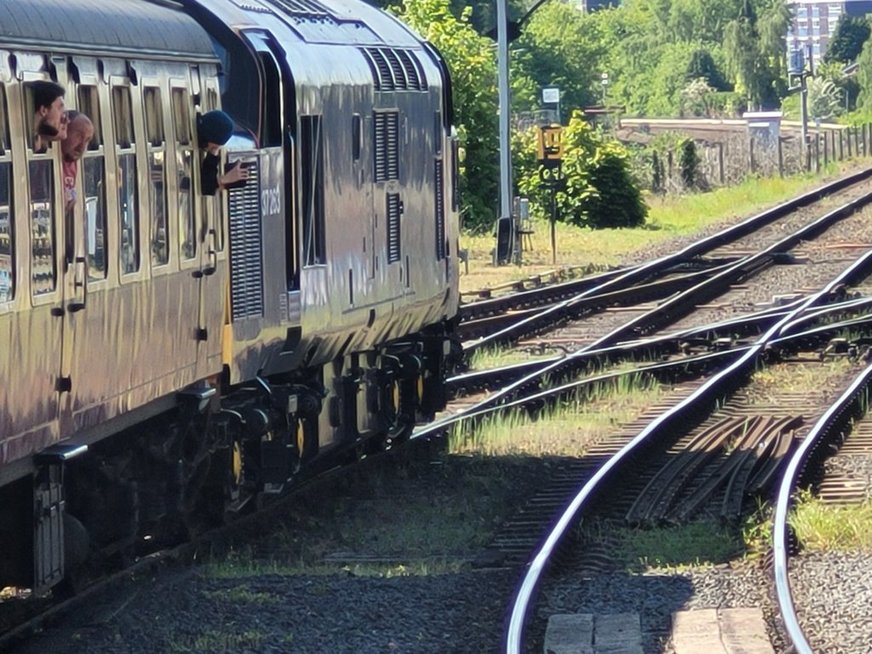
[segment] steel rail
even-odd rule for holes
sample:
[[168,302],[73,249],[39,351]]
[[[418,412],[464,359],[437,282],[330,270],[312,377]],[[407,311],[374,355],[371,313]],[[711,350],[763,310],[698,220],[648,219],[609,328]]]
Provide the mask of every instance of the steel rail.
[[524,290],[499,297],[461,304],[459,308],[459,316],[462,322],[479,319],[523,307],[530,307],[549,301],[549,298],[561,298],[574,296],[581,292],[596,287],[639,266],[633,265],[581,278]]
[[[599,295],[611,290],[621,289],[649,278],[702,253],[709,251],[747,235],[797,209],[809,205],[829,194],[836,192],[872,177],[872,167],[818,188],[758,214],[687,246],[678,252],[651,261],[627,270],[599,285],[588,289],[571,300],[564,301],[545,310],[541,315],[526,319],[532,325],[549,314],[566,308],[569,303],[578,301],[592,295]],[[480,341],[469,345],[464,349],[470,351],[486,346],[490,342],[512,336],[497,332]],[[514,333],[522,328],[522,324],[507,328]]]
[[801,654],[814,654],[798,621],[791,592],[788,574],[788,545],[789,537],[787,517],[793,502],[793,492],[812,453],[821,446],[825,438],[838,426],[872,382],[872,365],[869,365],[858,375],[850,386],[816,423],[796,450],[789,461],[778,490],[775,516],[773,526],[773,552],[776,592],[783,622],[795,651]]
[[[670,361],[641,365],[632,369],[599,374],[595,376],[577,380],[519,398],[505,404],[480,408],[473,407],[438,423],[438,431],[443,431],[452,424],[475,418],[480,419],[499,412],[505,412],[530,406],[540,405],[554,396],[564,395],[590,384],[629,375],[644,373],[657,373],[677,368],[699,366],[725,358],[736,356],[752,347],[750,344],[742,344],[723,351],[704,353]],[[785,346],[806,340],[820,340],[825,333],[847,329],[872,322],[872,315],[815,327],[803,332],[788,334],[770,340],[766,347]],[[412,438],[416,439],[432,434],[430,427],[437,423],[432,424],[413,434]],[[591,355],[621,348],[615,347],[591,353]]]
[[660,430],[666,431],[671,426],[685,429],[688,423],[698,422],[695,417],[703,406],[710,406],[752,371],[757,360],[770,340],[777,335],[782,326],[790,322],[811,308],[846,279],[872,268],[872,250],[862,256],[821,290],[805,299],[800,305],[770,328],[732,364],[709,379],[695,392],[657,417],[615,455],[596,471],[557,519],[554,526],[532,557],[524,575],[516,588],[515,600],[507,617],[502,646],[505,654],[522,654],[524,635],[534,598],[553,554],[562,542],[570,527],[575,524],[581,511],[600,489],[601,483],[615,472],[630,456],[639,453]]
[[675,319],[687,313],[689,303],[710,298],[714,290],[726,283],[730,283],[759,266],[772,262],[772,258],[802,239],[823,230],[830,224],[852,213],[872,200],[872,192],[859,197],[828,213],[760,252],[745,258],[740,262],[666,302],[654,309],[616,329],[561,360],[545,367],[503,388],[481,402],[482,406],[502,403],[525,386],[537,384],[539,379],[546,374],[558,375],[562,368],[570,366],[575,359],[590,350],[614,344],[629,336],[637,337],[654,325],[662,325],[665,318]]
[[[519,309],[514,313],[505,313],[461,322],[457,329],[458,336],[464,341],[464,352],[468,354],[485,346],[493,347],[514,341],[521,337],[530,335],[534,329],[532,325],[536,325],[536,332],[553,327],[555,323],[578,318],[582,315],[613,306],[625,306],[659,300],[685,290],[729,264],[722,264],[706,270],[684,273],[679,276],[669,277],[585,297],[578,293],[566,300],[563,306],[566,310],[555,316],[549,314],[548,321],[540,319],[544,309],[537,307]],[[491,338],[491,334],[499,334],[499,338]],[[518,330],[520,324],[524,329]]]
[[[586,351],[585,356],[575,359],[578,364],[588,359],[595,360],[625,359],[630,354],[651,350],[660,352],[669,351],[669,344],[679,343],[683,340],[725,331],[746,333],[756,326],[762,330],[768,324],[785,316],[804,300],[794,300],[782,306],[722,321],[685,329],[675,333],[630,341],[599,349]],[[802,325],[814,320],[819,320],[835,314],[848,312],[872,305],[872,298],[861,298],[832,304],[793,321],[780,330],[781,335],[770,342],[770,346],[775,347],[806,338],[819,338],[820,334],[837,331],[863,325],[872,320],[872,316],[863,316],[817,326],[800,333],[793,333]],[[566,356],[555,356],[547,359],[513,364],[495,369],[476,371],[455,376],[445,380],[449,395],[456,395],[459,391],[489,387],[488,382],[507,378],[516,379],[523,375],[529,375],[547,366],[563,360]],[[428,424],[415,433],[416,437],[446,428],[450,422],[472,415],[479,407],[473,406],[449,419]]]

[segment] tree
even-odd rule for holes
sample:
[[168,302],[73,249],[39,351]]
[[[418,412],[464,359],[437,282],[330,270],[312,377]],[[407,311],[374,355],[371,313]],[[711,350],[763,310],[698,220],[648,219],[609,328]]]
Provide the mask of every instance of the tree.
[[861,109],[867,114],[872,113],[872,39],[866,41],[857,60],[857,71],[856,78],[860,88],[859,97],[857,101],[857,107]]
[[784,50],[782,40],[787,31],[791,18],[790,12],[783,0],[743,0],[738,16],[724,27],[724,44],[729,71],[736,79],[737,89],[745,94],[750,104],[756,106],[777,106],[784,93]]
[[870,27],[866,16],[850,16],[844,13],[838,21],[832,37],[829,42],[824,58],[824,62],[839,62],[846,63],[854,61],[859,55],[870,35]]
[[808,107],[809,115],[812,119],[827,120],[841,113],[844,102],[842,92],[831,80],[820,77],[813,77],[808,84]]
[[700,48],[693,52],[685,74],[687,80],[692,81],[701,78],[715,91],[726,91],[731,90],[731,87],[726,81],[721,70],[716,63],[710,51],[706,49]]
[[459,20],[452,14],[448,0],[404,0],[398,16],[430,42],[442,53],[451,71],[456,112],[455,120],[461,145],[465,153],[461,167],[460,185],[462,209],[465,213],[465,226],[474,229],[486,229],[492,226],[496,216],[495,208],[499,185],[498,102],[496,61],[492,42],[476,33],[470,22],[471,9],[466,8]]
[[708,83],[704,77],[698,77],[687,84],[681,91],[681,111],[682,115],[709,117],[709,99],[715,91]]
[[550,2],[540,6],[531,16],[525,25],[520,38],[515,42],[512,57],[513,66],[512,79],[526,78],[532,81],[535,87],[556,86],[561,89],[561,107],[568,116],[573,109],[600,101],[600,70],[593,62],[601,60],[605,53],[602,37],[597,31],[595,23],[584,21],[584,14],[570,4]]

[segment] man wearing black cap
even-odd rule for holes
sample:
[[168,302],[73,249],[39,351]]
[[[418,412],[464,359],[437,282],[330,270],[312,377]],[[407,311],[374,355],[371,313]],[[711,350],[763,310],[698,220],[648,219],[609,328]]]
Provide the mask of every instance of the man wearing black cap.
[[231,137],[233,130],[233,122],[229,115],[224,112],[215,110],[198,117],[197,124],[198,141],[201,148],[205,149],[206,153],[201,164],[201,186],[203,195],[214,195],[218,189],[225,188],[246,180],[248,176],[248,170],[242,167],[241,160],[223,175],[219,175],[219,155],[220,149]]
[[28,84],[34,101],[34,133],[33,148],[34,152],[41,153],[46,151],[50,142],[66,138],[67,125],[63,98],[65,90],[62,86],[54,82],[43,80],[37,80]]

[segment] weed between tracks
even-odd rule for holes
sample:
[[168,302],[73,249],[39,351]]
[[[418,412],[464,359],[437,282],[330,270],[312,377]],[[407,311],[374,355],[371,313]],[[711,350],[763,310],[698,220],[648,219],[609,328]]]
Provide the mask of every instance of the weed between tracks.
[[721,564],[741,557],[745,544],[733,528],[713,522],[702,521],[674,527],[661,527],[649,529],[604,527],[600,524],[586,525],[580,528],[581,539],[596,543],[610,542],[610,553],[615,563],[626,571],[637,573],[672,571],[680,571]]
[[480,350],[475,350],[469,360],[469,368],[473,370],[484,370],[508,366],[513,364],[524,363],[538,359],[552,358],[555,354],[552,350],[539,353],[533,353],[513,348],[484,348]]
[[463,421],[450,432],[448,450],[452,453],[483,454],[489,456],[521,455],[530,456],[583,456],[590,446],[615,431],[616,427],[635,418],[649,405],[658,401],[663,396],[663,389],[656,381],[647,376],[628,374],[607,381],[594,387],[582,389],[573,398],[545,408],[535,418],[520,410],[486,419],[472,429]]
[[811,550],[872,551],[872,503],[868,502],[855,506],[834,506],[823,503],[808,491],[802,491],[799,496],[798,500],[789,518],[790,525],[803,548]]
[[170,643],[170,651],[176,653],[227,652],[238,652],[260,647],[268,635],[254,630],[248,630],[242,633],[230,633],[215,631],[208,631],[198,635],[185,638],[179,638],[174,642]]

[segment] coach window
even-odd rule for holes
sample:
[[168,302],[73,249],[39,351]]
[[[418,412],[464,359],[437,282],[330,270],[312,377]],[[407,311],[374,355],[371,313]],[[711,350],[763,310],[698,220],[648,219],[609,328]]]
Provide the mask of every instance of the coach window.
[[324,196],[323,155],[320,114],[300,117],[301,180],[302,196],[301,200],[303,231],[304,265],[318,265],[326,262],[324,215]]
[[[56,287],[56,270],[55,257],[56,237],[54,195],[54,168],[51,146],[46,153],[33,151],[34,140],[31,135],[28,151],[28,183],[31,241],[31,291],[34,296],[40,296],[54,291]],[[31,86],[25,85],[27,115],[28,119],[35,114],[35,103]]]
[[148,142],[148,157],[151,219],[151,259],[154,266],[166,265],[169,260],[168,224],[167,215],[167,202],[165,184],[165,155],[166,151],[160,89],[156,87],[144,87],[144,96],[146,131]]
[[113,121],[115,132],[115,143],[118,166],[118,203],[120,215],[120,225],[121,269],[122,273],[132,273],[139,270],[140,264],[139,223],[137,189],[137,174],[135,148],[135,141],[130,90],[128,86],[115,86],[112,90],[112,101]]
[[358,161],[361,155],[362,135],[362,120],[360,114],[353,114],[352,119],[352,157],[354,161]]
[[105,154],[97,86],[87,85],[79,85],[77,94],[79,110],[90,118],[94,127],[94,135],[82,159],[85,214],[85,234],[88,268],[88,280],[93,282],[105,279],[107,274],[106,239],[105,182]]
[[196,242],[196,228],[192,192],[193,160],[194,155],[193,151],[190,106],[190,97],[187,89],[175,88],[172,91],[173,120],[176,139],[176,148],[178,183],[178,210],[180,249],[182,259],[189,260],[195,258],[197,253]]
[[12,219],[14,215],[12,211],[11,176],[11,155],[9,147],[9,133],[5,92],[5,88],[0,84],[0,303],[8,302],[13,299],[15,290],[14,246]]

